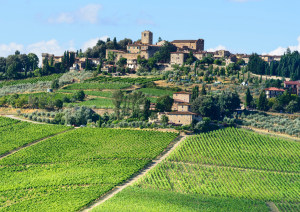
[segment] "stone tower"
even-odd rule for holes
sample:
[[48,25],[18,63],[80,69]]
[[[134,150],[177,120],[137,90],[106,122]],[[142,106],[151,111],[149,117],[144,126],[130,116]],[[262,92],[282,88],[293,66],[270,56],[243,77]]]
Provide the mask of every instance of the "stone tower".
[[141,40],[142,44],[148,44],[152,45],[153,43],[153,33],[150,31],[143,31],[141,34]]

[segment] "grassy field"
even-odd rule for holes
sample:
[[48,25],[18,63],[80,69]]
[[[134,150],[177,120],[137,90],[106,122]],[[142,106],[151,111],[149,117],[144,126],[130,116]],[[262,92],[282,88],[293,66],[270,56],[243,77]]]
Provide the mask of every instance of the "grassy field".
[[6,118],[4,117],[0,117],[0,155],[1,155],[24,145],[43,138],[47,137],[66,130],[70,129],[72,127],[50,125],[34,124],[26,122],[20,122],[13,119]]
[[[129,208],[134,207],[135,211],[153,211],[157,204],[158,211],[164,211],[158,207],[167,209],[172,208],[177,201],[181,211],[182,205],[189,205],[189,198],[175,201],[167,201],[178,195],[198,195],[199,199],[204,198],[220,198],[220,201],[234,207],[226,211],[269,211],[263,202],[270,201],[276,204],[283,202],[291,204],[281,206],[297,208],[299,203],[300,183],[299,159],[300,161],[300,143],[291,141],[282,140],[245,131],[232,128],[189,137],[179,146],[162,162],[148,173],[133,186],[129,188],[97,208],[97,211],[106,211],[107,208],[113,207],[117,208],[125,204]],[[165,197],[163,195],[149,204],[143,204],[144,199],[152,199],[162,193],[160,192],[166,192]],[[218,204],[213,202],[206,207],[211,207],[211,211],[220,211],[216,208]],[[133,198],[132,190],[136,189],[142,194]],[[182,211],[196,211],[201,209],[189,208]],[[239,201],[246,201],[244,202],[236,203]],[[244,207],[240,210],[239,206]]]
[[149,95],[150,96],[162,96],[167,95],[173,97],[173,95],[174,91],[164,90],[152,88],[142,88],[137,91],[142,91],[144,93]]
[[[85,91],[84,92],[86,95],[97,96],[111,98],[112,98],[112,94],[114,93],[110,92],[96,91]],[[70,90],[63,89],[56,91],[59,93],[67,93],[74,94],[79,91],[77,90]]]
[[80,128],[72,131],[67,132],[41,142],[35,145],[22,150],[0,161],[0,210],[9,211],[76,211],[105,193],[117,185],[123,182],[147,164],[165,149],[168,144],[178,135],[174,133],[169,133],[148,131],[107,129]]
[[70,85],[64,88],[67,90],[77,90],[94,89],[122,89],[127,88],[131,86],[131,84],[125,83],[75,83],[71,85]]
[[114,106],[111,99],[101,98],[94,98],[86,101],[84,101],[77,103],[69,103],[66,105],[72,104],[73,106],[76,105],[89,107],[96,106],[97,108],[104,107],[109,107],[113,108]]

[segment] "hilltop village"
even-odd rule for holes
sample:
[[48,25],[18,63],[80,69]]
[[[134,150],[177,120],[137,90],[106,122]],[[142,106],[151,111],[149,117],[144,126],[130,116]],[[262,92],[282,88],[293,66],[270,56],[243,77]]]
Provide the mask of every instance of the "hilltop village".
[[93,46],[83,51],[65,51],[63,55],[55,55],[50,52],[41,53],[42,59],[33,53],[23,54],[19,51],[5,58],[0,56],[0,211],[180,211],[261,212],[280,211],[285,212],[300,211],[299,197],[300,131],[300,55],[298,51],[292,52],[288,47],[285,55],[233,54],[227,50],[205,51],[204,39],[167,41],[160,38],[154,43],[152,31],[143,31],[140,39],[133,41],[129,38],[100,40]]

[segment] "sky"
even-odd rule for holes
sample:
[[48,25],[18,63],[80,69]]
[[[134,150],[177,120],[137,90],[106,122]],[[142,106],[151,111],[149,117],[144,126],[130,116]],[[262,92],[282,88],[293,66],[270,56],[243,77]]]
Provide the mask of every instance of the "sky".
[[154,42],[160,37],[164,40],[205,39],[205,50],[211,51],[226,49],[233,53],[250,53],[282,55],[288,46],[293,51],[300,50],[300,19],[299,14],[300,0],[215,0],[163,1],[153,0],[144,2],[135,0],[122,1],[118,0],[111,1],[81,0],[59,0],[46,1],[36,0],[0,0],[0,57],[4,57],[18,50],[22,53],[36,53],[40,58],[42,53],[49,53],[61,56],[65,50],[84,50],[95,45],[98,39],[116,38],[120,40],[128,37],[134,41],[140,38],[142,31],[149,30],[153,32]]

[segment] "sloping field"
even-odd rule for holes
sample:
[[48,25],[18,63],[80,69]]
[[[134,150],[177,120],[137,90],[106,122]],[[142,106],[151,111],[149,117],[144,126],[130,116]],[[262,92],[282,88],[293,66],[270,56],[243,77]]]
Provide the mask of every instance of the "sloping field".
[[62,126],[54,125],[46,125],[34,124],[26,122],[21,122],[17,120],[4,117],[0,117],[0,156],[12,150],[27,144],[46,137],[71,129],[71,127]]
[[35,145],[22,150],[0,161],[0,210],[7,211],[76,211],[93,201],[130,177],[137,172],[163,151],[172,140],[177,137],[178,134],[150,131],[107,129],[91,128],[82,128],[64,133],[41,142]]
[[[289,203],[289,205],[279,205],[283,208],[294,207],[298,207],[300,199],[300,160],[300,143],[291,141],[282,140],[236,129],[227,128],[227,129],[189,137],[161,163],[152,170],[144,177],[132,187],[127,188],[122,192],[98,207],[94,211],[105,211],[109,208],[113,207],[117,208],[122,206],[126,208],[134,207],[134,211],[161,211],[175,207],[179,211],[222,211],[219,207],[218,200],[224,204],[224,208],[228,207],[228,211],[270,211],[264,202],[285,203]],[[191,207],[186,207],[191,199],[196,198],[195,202],[200,204],[191,204]],[[165,192],[166,197],[155,198],[155,195],[162,195],[161,192]],[[140,195],[132,196],[132,190],[136,190]],[[142,202],[146,199],[150,199],[150,203],[146,205]],[[200,208],[201,204],[205,208]],[[205,206],[208,202],[212,203]]]

